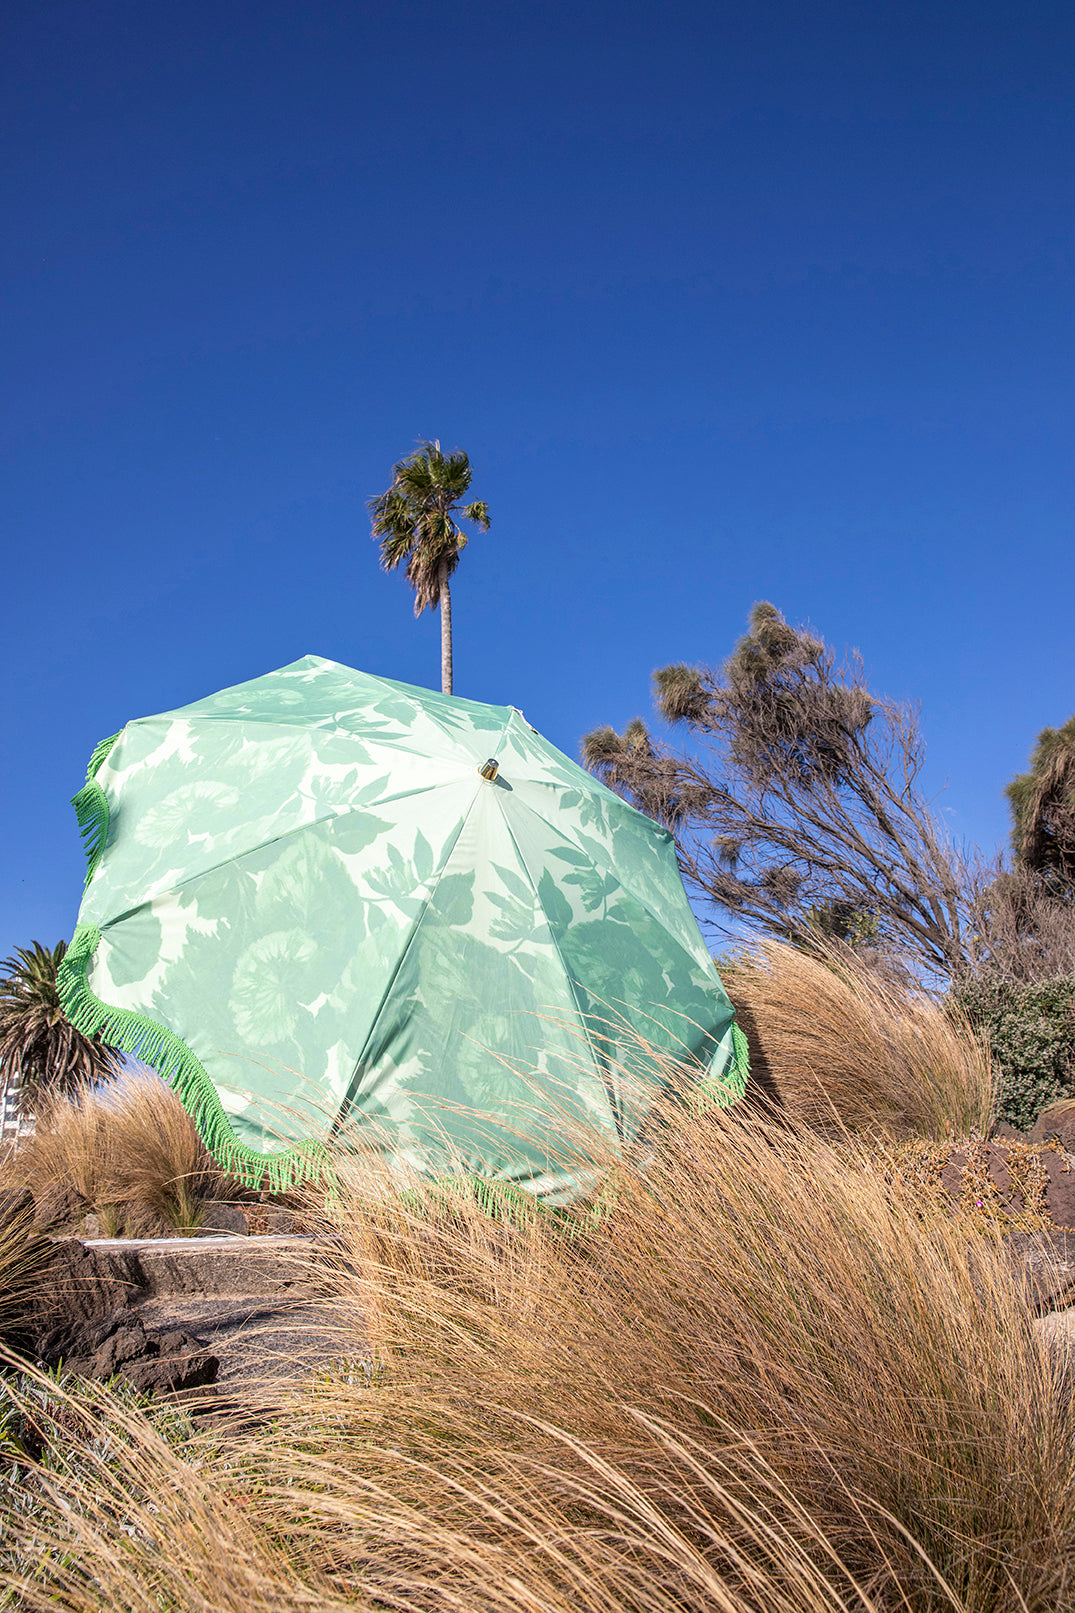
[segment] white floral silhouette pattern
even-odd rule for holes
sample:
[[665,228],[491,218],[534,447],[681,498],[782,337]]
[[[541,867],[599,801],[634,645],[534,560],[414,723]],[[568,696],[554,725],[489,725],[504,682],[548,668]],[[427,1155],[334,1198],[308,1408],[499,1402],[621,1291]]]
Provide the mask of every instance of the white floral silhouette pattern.
[[[584,1133],[624,1144],[636,1133],[660,1084],[641,1037],[698,1077],[720,1080],[730,1070],[732,1013],[683,892],[671,839],[544,740],[517,711],[419,690],[308,656],[283,669],[173,712],[129,723],[96,775],[110,808],[108,840],[79,915],[102,933],[87,979],[101,1002],[133,1010],[177,1035],[213,1079],[236,1140],[263,1151],[356,1128],[392,1157],[434,1169],[465,1167],[569,1198],[586,1175]],[[498,778],[486,781],[479,771],[489,755],[499,759]]]

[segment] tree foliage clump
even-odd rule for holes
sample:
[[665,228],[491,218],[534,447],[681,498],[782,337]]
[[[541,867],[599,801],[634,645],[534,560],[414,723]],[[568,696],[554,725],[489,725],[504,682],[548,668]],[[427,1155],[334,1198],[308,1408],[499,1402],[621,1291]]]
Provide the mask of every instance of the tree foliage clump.
[[453,670],[450,581],[469,538],[455,518],[458,514],[486,532],[491,523],[487,502],[478,500],[465,505],[461,502],[471,485],[472,471],[468,456],[464,452],[443,453],[439,441],[425,442],[394,466],[392,486],[369,502],[372,536],[381,540],[381,563],[386,572],[405,564],[407,578],[414,592],[416,618],[427,608],[441,610],[442,692],[452,694]]
[[1075,900],[1041,878],[1038,874],[1017,864],[1008,868],[999,863],[975,871],[970,894],[972,921],[969,944],[973,973],[1024,986],[1075,974]]
[[975,973],[1026,985],[1075,975],[1075,721],[1074,717],[1059,729],[1044,729],[1038,737],[1029,769],[1005,787],[1012,813],[1011,864],[981,871],[973,895],[973,964]]
[[788,624],[775,606],[762,601],[752,609],[749,631],[721,670],[674,664],[654,672],[658,714],[692,741],[691,751],[676,751],[654,740],[638,718],[620,734],[606,726],[583,740],[583,760],[601,779],[675,833],[684,879],[711,902],[717,926],[734,933],[744,922],[760,932],[807,944],[818,931],[905,955],[926,975],[946,981],[968,966],[967,868],[918,787],[924,749],[914,710],[869,692],[859,659],[840,665],[820,636]]
[[1075,975],[1024,983],[987,970],[976,976],[967,976],[953,995],[953,1002],[989,1044],[996,1083],[996,1118],[1028,1131],[1045,1108],[1062,1098],[1075,1095]]
[[1017,864],[1040,878],[1053,893],[1069,900],[1075,888],[1075,716],[1058,729],[1044,728],[1039,735],[1028,772],[1017,776],[1006,788],[1013,819],[1012,848]]
[[5,1088],[17,1079],[22,1106],[32,1105],[44,1091],[57,1096],[69,1094],[84,1084],[112,1076],[120,1066],[119,1056],[95,1037],[86,1037],[74,1027],[64,1013],[56,983],[57,970],[67,950],[64,940],[51,949],[34,940],[29,949],[19,948],[0,965],[0,1081]]

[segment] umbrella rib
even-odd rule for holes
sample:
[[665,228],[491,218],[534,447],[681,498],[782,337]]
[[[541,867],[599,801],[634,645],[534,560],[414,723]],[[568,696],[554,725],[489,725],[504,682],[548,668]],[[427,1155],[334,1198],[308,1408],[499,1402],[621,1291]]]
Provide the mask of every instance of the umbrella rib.
[[[685,959],[696,967],[705,968],[700,959],[694,957],[681,941],[668,930],[666,922],[640,894],[623,880],[624,890],[648,915],[656,924],[660,925],[669,939],[682,953]],[[553,823],[531,804],[521,800],[522,809],[531,812],[541,823],[559,833],[563,833],[562,827]],[[711,989],[715,987],[719,991],[723,991],[722,983],[710,956],[702,941],[702,949],[711,971],[712,977],[707,983]],[[729,1024],[734,1017],[734,1008],[729,1016]],[[645,1016],[652,1021],[654,1016],[648,1012]],[[649,1008],[656,1008],[658,1004],[650,1003]],[[577,847],[581,851],[585,851],[585,847]],[[699,929],[699,939],[703,940]]]
[[329,1133],[329,1143],[337,1136],[352,1104],[368,1049],[399,974],[412,948],[422,924],[429,910],[430,904],[480,792],[476,791],[461,819],[436,875],[436,880],[412,925],[379,1001],[363,1046],[357,1057],[352,1074]]
[[537,904],[545,918],[552,944],[568,984],[584,1034],[596,1067],[601,1075],[619,1139],[622,1143],[625,1139],[621,1109],[613,1094],[607,1057],[599,1052],[594,1042],[587,1016],[578,997],[578,983],[570,971],[564,958],[551,920],[541,899],[540,893],[522,850],[505,814],[504,824],[517,856],[529,882]]
[[[103,930],[150,906],[162,897],[175,895],[188,885],[224,867],[240,863],[257,852],[326,823],[361,812],[374,812],[392,802],[457,783],[458,778],[424,786],[420,789],[403,790],[384,797],[376,802],[351,805],[329,812],[266,839],[218,862],[191,873],[180,880],[156,892],[146,899],[112,917],[98,920],[99,926]],[[386,825],[386,832],[394,826]]]
[[[443,875],[482,789],[486,787],[486,782],[479,777],[478,784],[465,811],[461,816],[455,833],[437,872],[437,880],[413,924],[383,992],[362,1047],[357,1057],[352,1075],[329,1134],[329,1141],[336,1137],[349,1110],[360,1079],[360,1074],[369,1047],[399,973],[413,945],[424,918],[429,909],[431,899]],[[510,718],[510,712],[500,736],[502,740]]]
[[[667,920],[656,911],[650,902],[639,893],[621,874],[617,867],[617,875],[625,892],[642,907],[652,920],[667,931]],[[534,806],[526,801],[520,803],[545,825],[556,833],[568,838],[561,824],[554,823]],[[670,937],[687,958],[691,958],[691,954],[687,948],[675,935]],[[698,935],[702,951],[708,961],[712,962],[699,928]],[[575,848],[589,857],[591,855],[583,845]]]

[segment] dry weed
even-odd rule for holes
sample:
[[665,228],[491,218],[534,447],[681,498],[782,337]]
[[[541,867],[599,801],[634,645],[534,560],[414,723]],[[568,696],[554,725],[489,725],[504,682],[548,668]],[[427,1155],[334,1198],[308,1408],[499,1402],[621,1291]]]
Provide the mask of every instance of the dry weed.
[[153,1431],[131,1425],[115,1477],[50,1476],[49,1557],[45,1580],[19,1589],[27,1607],[208,1608],[307,1606],[473,1613],[880,1613],[953,1609],[960,1613],[1048,1613],[1071,1604],[1075,1524],[1075,1435],[1057,1369],[1038,1340],[999,1244],[927,1211],[918,1197],[812,1135],[735,1112],[689,1118],[663,1132],[644,1168],[621,1162],[599,1218],[542,1213],[494,1220],[466,1195],[378,1193],[362,1160],[341,1160],[319,1272],[335,1298],[334,1366],[281,1407],[273,1427],[162,1451]]
[[[453,1211],[454,1230],[416,1214],[409,1222],[344,1193],[335,1230],[348,1255],[337,1263],[337,1300],[355,1338],[368,1326],[390,1382],[378,1391],[328,1385],[310,1422],[344,1431],[300,1460],[289,1481],[320,1495],[325,1461],[336,1471],[331,1500],[310,1499],[310,1527],[326,1552],[342,1489],[355,1482],[486,1536],[492,1503],[537,1539],[604,1538],[617,1485],[699,1552],[717,1577],[757,1559],[760,1520],[825,1575],[836,1564],[883,1607],[1050,1610],[1062,1604],[1075,1537],[1075,1442],[1052,1362],[1043,1354],[1001,1247],[967,1227],[924,1212],[921,1200],[807,1135],[714,1115],[670,1131],[645,1173],[620,1170],[617,1192],[599,1226],[567,1236],[548,1220],[508,1228],[461,1204]],[[676,1607],[696,1605],[669,1568]],[[739,1586],[742,1608],[765,1605]]]
[[512,1205],[491,1216],[468,1193],[416,1182],[402,1196],[376,1159],[354,1151],[338,1159],[333,1194],[309,1208],[328,1237],[314,1259],[336,1317],[322,1374],[282,1404],[267,1431],[243,1425],[169,1445],[147,1420],[99,1399],[104,1430],[97,1467],[61,1450],[32,1515],[8,1504],[4,1539],[26,1570],[16,1589],[24,1607],[199,1610],[310,1608],[435,1613],[1046,1613],[1075,1604],[1075,1432],[1061,1370],[1037,1336],[1000,1240],[877,1165],[853,1134],[955,1133],[987,1118],[986,1064],[927,1003],[905,1002],[896,990],[775,947],[756,968],[749,999],[785,1088],[779,1121],[744,1106],[703,1115],[665,1112],[628,1159],[600,1155],[600,1138],[577,1141],[607,1180],[598,1204],[556,1213]]

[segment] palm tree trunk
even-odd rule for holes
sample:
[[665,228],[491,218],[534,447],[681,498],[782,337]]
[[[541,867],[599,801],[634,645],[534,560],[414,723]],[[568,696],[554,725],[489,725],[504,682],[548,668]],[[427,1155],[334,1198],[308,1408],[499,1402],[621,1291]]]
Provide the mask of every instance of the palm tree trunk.
[[441,624],[441,667],[442,693],[450,695],[453,691],[453,667],[451,602],[447,561],[441,559],[439,571],[439,604]]

